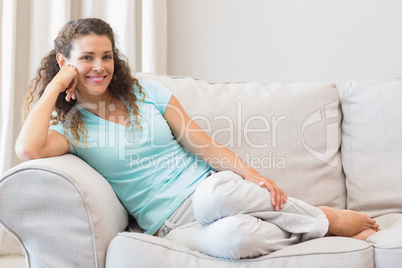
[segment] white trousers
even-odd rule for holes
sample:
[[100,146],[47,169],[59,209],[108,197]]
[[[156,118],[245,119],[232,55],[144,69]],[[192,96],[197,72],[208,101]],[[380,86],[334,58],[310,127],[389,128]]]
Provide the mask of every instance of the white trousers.
[[200,184],[195,193],[182,204],[162,226],[160,236],[185,246],[189,248],[215,257],[232,259],[249,258],[267,254],[302,241],[322,237],[327,233],[329,223],[324,213],[319,209],[299,200],[289,197],[283,208],[279,211],[275,211],[272,205],[269,191],[253,183],[245,181],[241,176],[229,171],[224,171],[213,174]]

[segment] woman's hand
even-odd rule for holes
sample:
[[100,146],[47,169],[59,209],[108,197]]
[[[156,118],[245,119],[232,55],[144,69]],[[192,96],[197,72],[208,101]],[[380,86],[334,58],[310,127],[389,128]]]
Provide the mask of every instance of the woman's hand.
[[53,77],[52,83],[56,84],[60,89],[60,92],[66,91],[67,95],[66,96],[66,101],[70,101],[72,99],[76,99],[75,88],[78,83],[78,78],[77,71],[75,67],[70,65],[66,65],[61,68],[61,69],[54,78]]
[[279,209],[282,209],[284,205],[287,200],[287,197],[283,190],[281,189],[277,186],[276,185],[273,180],[268,179],[262,176],[256,171],[252,169],[245,175],[245,180],[251,182],[255,183],[261,187],[263,187],[267,188],[270,193],[271,197],[271,204],[275,207],[275,211],[279,211]]

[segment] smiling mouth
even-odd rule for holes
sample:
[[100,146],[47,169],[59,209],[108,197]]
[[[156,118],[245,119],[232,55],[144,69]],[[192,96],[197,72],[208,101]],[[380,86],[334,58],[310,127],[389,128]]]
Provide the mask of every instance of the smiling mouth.
[[87,76],[87,80],[88,79],[94,82],[103,82],[107,76]]
[[106,76],[87,76],[87,78],[94,80],[101,80],[106,78]]

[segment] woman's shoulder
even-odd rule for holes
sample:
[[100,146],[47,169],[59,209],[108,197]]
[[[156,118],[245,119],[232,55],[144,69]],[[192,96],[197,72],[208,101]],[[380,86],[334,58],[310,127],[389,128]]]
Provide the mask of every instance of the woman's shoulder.
[[[172,93],[168,88],[158,81],[147,79],[140,78],[142,79],[138,79],[138,81],[145,96],[145,98],[149,98],[153,99],[155,98],[159,98],[162,96],[170,96]],[[136,87],[136,94],[139,93],[139,89],[140,88]]]
[[155,91],[164,91],[168,90],[163,84],[157,81],[148,79],[139,78],[138,81],[141,86],[141,87],[143,90],[144,91],[150,91],[148,92]]
[[[143,98],[144,103],[148,103],[153,105],[158,108],[161,113],[163,114],[171,98],[172,94],[172,92],[159,82],[154,80],[142,79],[138,79],[139,84],[141,85],[142,91],[144,94],[144,100]],[[140,94],[138,87],[135,93],[137,95],[135,96],[140,96],[141,92]]]

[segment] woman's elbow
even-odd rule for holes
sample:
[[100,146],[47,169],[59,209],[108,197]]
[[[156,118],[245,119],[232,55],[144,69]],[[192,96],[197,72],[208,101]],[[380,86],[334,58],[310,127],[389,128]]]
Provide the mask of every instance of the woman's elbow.
[[38,153],[34,150],[30,148],[19,143],[16,143],[15,147],[15,151],[18,158],[23,161],[26,161],[35,159],[40,158]]

